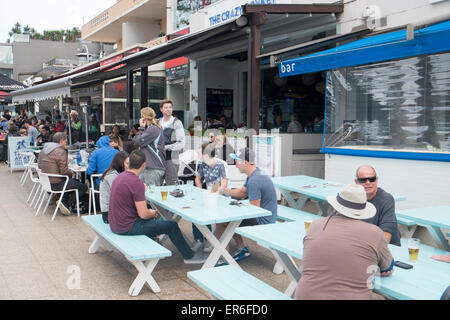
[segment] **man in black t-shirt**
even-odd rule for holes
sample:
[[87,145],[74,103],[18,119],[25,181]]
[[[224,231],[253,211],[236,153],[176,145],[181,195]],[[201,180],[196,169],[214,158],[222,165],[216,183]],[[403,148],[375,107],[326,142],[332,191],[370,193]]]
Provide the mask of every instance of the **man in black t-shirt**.
[[363,186],[367,195],[367,200],[375,206],[377,210],[375,216],[363,221],[376,225],[382,229],[388,243],[400,246],[400,234],[395,213],[395,202],[393,196],[381,188],[378,187],[378,178],[374,168],[369,165],[364,165],[357,168],[355,183]]

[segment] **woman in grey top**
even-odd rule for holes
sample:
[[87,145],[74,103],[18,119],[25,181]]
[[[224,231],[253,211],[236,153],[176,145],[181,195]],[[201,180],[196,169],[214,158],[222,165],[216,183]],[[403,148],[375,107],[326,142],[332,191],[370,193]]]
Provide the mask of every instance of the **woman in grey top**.
[[128,153],[124,151],[121,151],[116,154],[111,162],[110,166],[106,169],[101,177],[100,188],[99,187],[100,195],[100,208],[102,213],[103,221],[108,224],[108,216],[110,197],[110,193],[112,184],[114,180],[121,172],[125,171],[128,167]]

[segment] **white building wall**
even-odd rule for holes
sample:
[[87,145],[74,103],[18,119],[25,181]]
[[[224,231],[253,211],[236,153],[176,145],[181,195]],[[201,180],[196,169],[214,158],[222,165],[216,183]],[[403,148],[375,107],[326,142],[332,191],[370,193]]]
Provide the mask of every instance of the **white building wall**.
[[144,43],[149,41],[157,37],[161,30],[159,29],[161,28],[160,24],[156,22],[155,23],[151,23],[135,22],[129,21],[123,23],[122,28],[122,45],[124,49],[128,48],[136,44],[140,43]]
[[405,196],[407,201],[401,201],[396,203],[396,209],[402,209],[441,205],[450,205],[450,162],[408,160],[380,158],[359,157],[325,154],[325,179],[332,181],[344,183],[354,183],[357,168],[361,165],[368,164],[374,167],[379,177],[379,181],[378,185],[390,193]]
[[344,11],[339,17],[340,23],[338,33],[349,33],[353,27],[365,24],[365,21],[363,17],[366,6],[377,6],[379,9],[379,18],[386,17],[387,25],[375,28],[376,31],[389,28],[405,25],[411,23],[418,23],[430,19],[444,20],[450,18],[450,1],[446,0],[436,3],[430,0],[348,0],[344,0]]

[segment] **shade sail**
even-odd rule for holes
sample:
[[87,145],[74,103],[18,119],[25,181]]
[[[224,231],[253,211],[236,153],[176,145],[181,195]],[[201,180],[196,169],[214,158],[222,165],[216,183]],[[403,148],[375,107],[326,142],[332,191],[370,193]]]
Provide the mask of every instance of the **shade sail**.
[[279,63],[278,67],[280,77],[290,76],[358,65],[403,58],[420,55],[448,51],[450,50],[450,20],[425,27],[414,31],[414,39],[407,41],[407,29],[365,38],[331,49],[314,53],[306,56],[286,60]]

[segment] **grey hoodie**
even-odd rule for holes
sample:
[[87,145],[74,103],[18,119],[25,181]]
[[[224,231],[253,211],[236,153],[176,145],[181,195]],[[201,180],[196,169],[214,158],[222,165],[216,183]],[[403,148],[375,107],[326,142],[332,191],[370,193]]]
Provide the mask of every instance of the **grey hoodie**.
[[100,193],[100,209],[102,213],[105,212],[109,212],[110,194],[112,184],[115,179],[119,174],[116,170],[110,170],[105,176],[103,180],[101,180],[99,189]]

